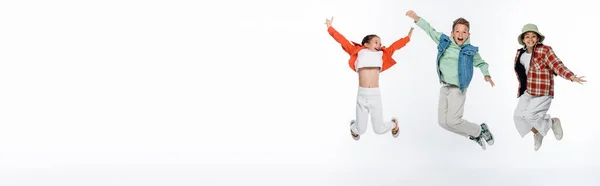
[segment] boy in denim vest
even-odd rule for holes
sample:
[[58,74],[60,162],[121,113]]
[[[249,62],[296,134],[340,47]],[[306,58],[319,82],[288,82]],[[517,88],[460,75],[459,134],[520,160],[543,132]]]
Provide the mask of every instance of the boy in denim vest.
[[435,30],[427,21],[417,15],[414,11],[410,10],[405,14],[414,20],[416,24],[428,34],[434,41],[437,45],[438,52],[436,62],[438,77],[441,84],[438,109],[438,122],[441,127],[447,130],[476,141],[485,151],[486,147],[484,140],[489,145],[493,145],[494,141],[493,136],[485,122],[480,125],[463,119],[464,106],[467,90],[473,75],[473,71],[474,67],[478,67],[486,80],[493,88],[494,84],[488,72],[488,65],[481,57],[478,52],[478,47],[472,46],[469,40],[469,22],[463,18],[459,18],[453,22],[451,38],[444,34]]

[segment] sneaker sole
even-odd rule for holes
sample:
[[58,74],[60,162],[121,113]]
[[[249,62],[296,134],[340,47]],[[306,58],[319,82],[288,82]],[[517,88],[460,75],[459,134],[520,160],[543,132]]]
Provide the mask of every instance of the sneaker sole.
[[[350,129],[350,133],[352,138],[357,141],[360,139],[360,135],[358,135],[354,136],[353,133],[352,129]],[[355,120],[352,120],[350,124],[351,125],[355,123]]]
[[[481,146],[483,150],[486,150],[486,146],[485,142],[483,142],[479,145]],[[485,140],[484,139],[484,141],[485,141]]]
[[468,139],[471,140],[475,142],[479,145],[480,145],[480,147],[484,150],[486,150],[486,142],[483,142],[486,140],[481,140],[480,138],[480,141],[477,141],[477,139],[473,138]]
[[351,133],[353,133],[350,129],[351,136],[354,140],[358,141],[360,139],[360,135],[355,136]]
[[397,125],[395,126],[399,128],[398,129],[394,134],[393,130],[393,128],[391,132],[393,137],[396,138],[399,136],[399,132],[400,132],[399,126],[397,120],[398,122],[397,118],[393,118],[392,121]]

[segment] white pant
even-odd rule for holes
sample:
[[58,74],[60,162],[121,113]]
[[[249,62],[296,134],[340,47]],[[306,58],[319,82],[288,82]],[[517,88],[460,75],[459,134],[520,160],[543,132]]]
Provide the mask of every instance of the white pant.
[[364,134],[366,132],[368,124],[368,118],[370,113],[371,118],[371,122],[373,129],[376,134],[383,134],[387,132],[395,127],[395,123],[391,121],[384,122],[383,117],[383,113],[381,97],[379,88],[367,88],[359,87],[358,89],[356,111],[356,122],[351,126],[351,130],[356,133],[360,135]]
[[552,125],[551,117],[547,112],[551,104],[552,98],[551,96],[532,96],[526,92],[519,98],[517,106],[514,113],[514,120],[516,128],[521,136],[524,137],[534,127],[542,136],[546,136]]
[[463,93],[458,87],[454,85],[444,84],[440,89],[440,93],[438,107],[438,124],[443,128],[447,130],[462,136],[466,137],[470,136],[477,137],[481,134],[481,126],[475,123],[469,121],[465,119],[463,119],[464,107],[466,99],[466,89]]

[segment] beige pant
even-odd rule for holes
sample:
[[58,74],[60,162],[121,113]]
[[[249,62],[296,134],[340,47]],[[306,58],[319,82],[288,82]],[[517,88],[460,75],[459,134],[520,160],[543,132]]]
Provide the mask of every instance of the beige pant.
[[518,103],[514,113],[514,122],[517,130],[522,137],[523,137],[530,132],[532,128],[535,128],[542,136],[546,136],[552,125],[551,116],[546,112],[548,111],[552,101],[552,97],[548,96],[532,96],[526,92],[519,98]]
[[440,92],[438,108],[438,122],[441,127],[447,130],[466,137],[470,136],[477,137],[481,134],[481,126],[463,119],[464,107],[466,96],[466,92],[461,91],[458,87],[454,85],[445,84],[440,88]]
[[385,122],[383,118],[383,113],[381,97],[379,88],[365,88],[359,87],[358,92],[357,98],[356,113],[356,122],[351,126],[351,130],[356,133],[360,135],[364,134],[367,130],[369,114],[371,117],[371,122],[373,129],[376,134],[383,134],[389,131],[395,127],[395,123],[390,120]]

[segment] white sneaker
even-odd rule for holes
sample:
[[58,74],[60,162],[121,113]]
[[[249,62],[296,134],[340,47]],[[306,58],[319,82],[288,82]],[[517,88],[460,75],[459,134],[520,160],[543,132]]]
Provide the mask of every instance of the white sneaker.
[[[360,135],[352,131],[352,129],[350,129],[351,135],[352,136],[354,140],[358,141],[360,139]],[[352,127],[352,125],[354,125],[356,121],[355,120],[351,120],[351,122],[350,126]]]
[[543,136],[541,134],[537,133],[538,134],[534,134],[534,150],[537,151],[538,151],[542,144],[543,138]]
[[391,133],[394,138],[397,138],[399,135],[399,128],[398,121],[396,117],[393,117],[391,121],[395,123],[395,126],[392,130],[391,128]]
[[551,127],[555,136],[555,137],[557,140],[561,140],[563,136],[563,130],[561,124],[561,122],[559,118],[552,118],[552,125]]

